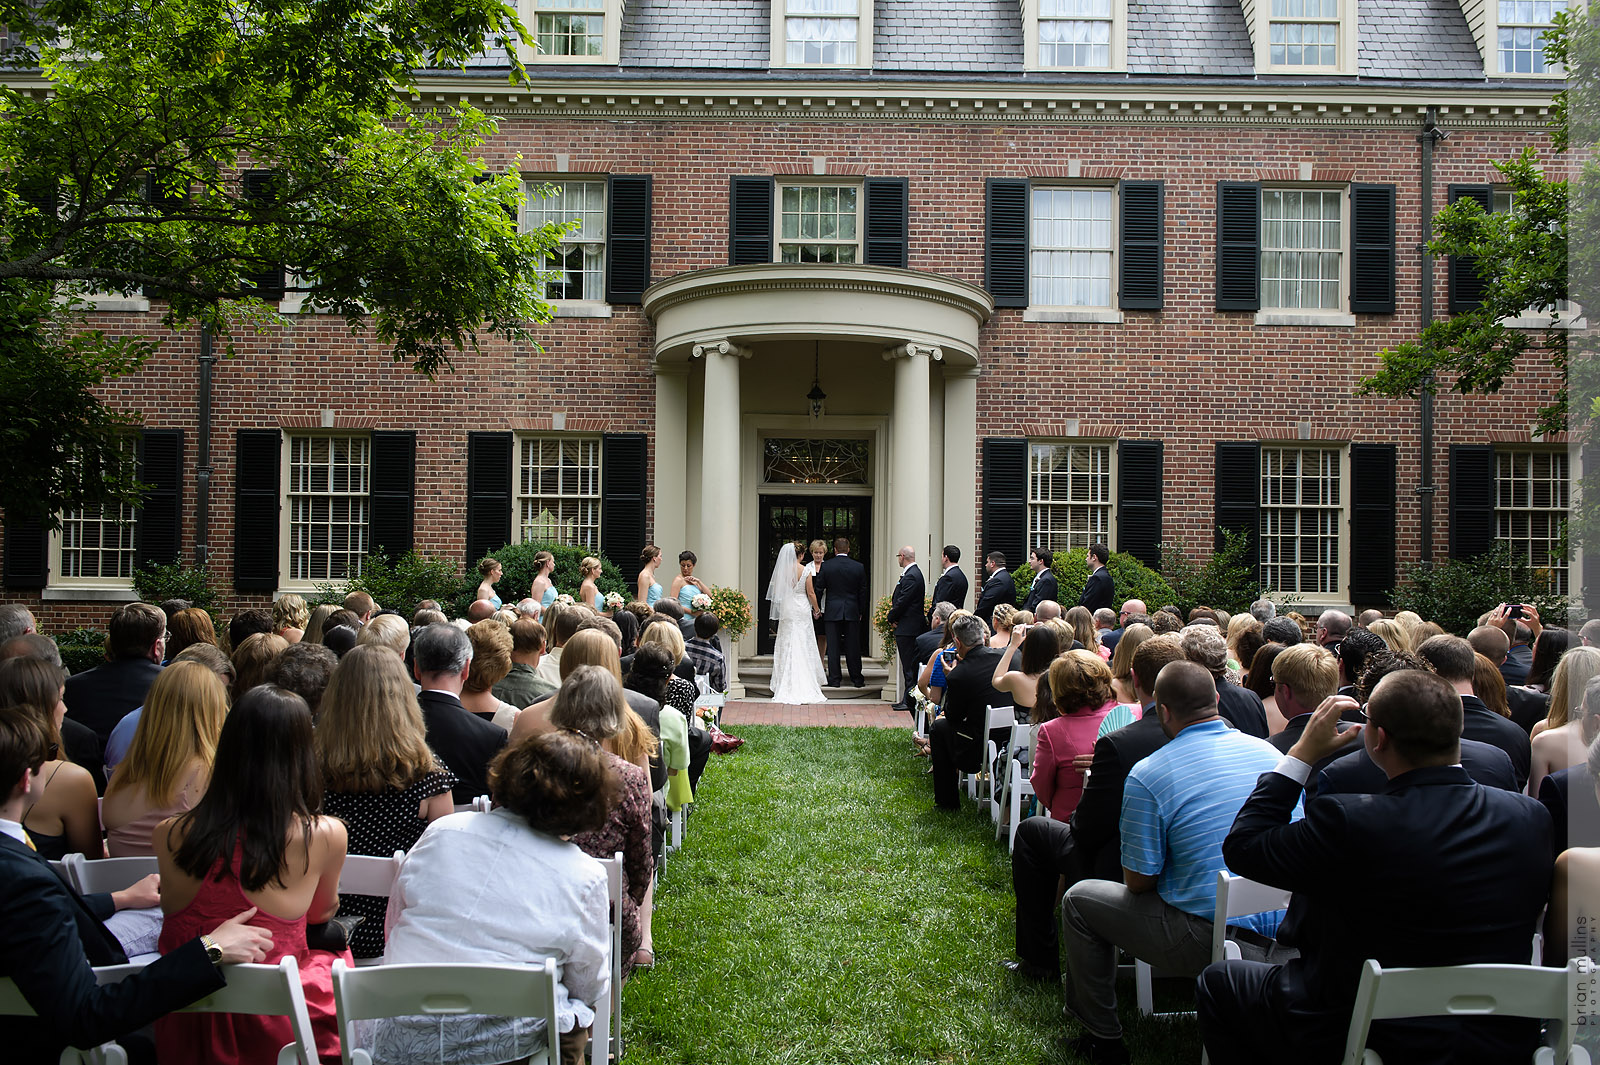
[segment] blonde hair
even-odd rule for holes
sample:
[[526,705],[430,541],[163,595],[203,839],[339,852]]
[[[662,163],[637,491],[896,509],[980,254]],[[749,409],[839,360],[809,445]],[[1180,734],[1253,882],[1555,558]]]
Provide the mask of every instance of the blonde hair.
[[509,674],[512,663],[513,640],[507,628],[492,618],[474,623],[466,631],[474,651],[464,689],[469,692],[486,692]]
[[1302,643],[1287,648],[1277,655],[1273,661],[1271,670],[1275,683],[1287,686],[1301,705],[1314,708],[1337,691],[1339,673],[1338,662],[1330,652],[1315,644]]
[[640,644],[654,644],[664,647],[671,657],[671,664],[674,669],[682,660],[685,653],[685,644],[680,630],[675,623],[666,621],[657,621],[648,626],[640,638]]
[[1000,603],[995,606],[992,615],[993,627],[997,630],[1001,628],[1011,629],[1015,622],[1015,616],[1018,612],[1014,604]]
[[1571,648],[1563,654],[1552,675],[1547,727],[1554,728],[1567,724],[1577,716],[1574,712],[1582,702],[1585,690],[1591,678],[1600,675],[1600,648],[1580,645]]
[[1134,623],[1125,627],[1115,646],[1109,665],[1114,678],[1126,684],[1132,684],[1132,666],[1134,654],[1140,644],[1154,636],[1153,629],[1142,623]]
[[426,732],[415,690],[400,658],[381,645],[370,644],[351,648],[334,669],[323,697],[315,734],[316,751],[328,790],[363,793],[405,788],[436,769],[436,760],[426,741]]
[[1382,639],[1391,652],[1413,653],[1415,649],[1408,630],[1396,619],[1383,619],[1372,623],[1368,627],[1368,631]]
[[302,596],[292,593],[287,593],[272,603],[272,622],[275,629],[291,628],[304,629],[309,620],[310,611]]
[[208,776],[215,757],[216,745],[228,711],[228,693],[222,681],[212,669],[196,661],[177,661],[162,670],[150,687],[131,744],[107,787],[107,796],[141,786],[153,807],[169,806],[193,763],[200,760]]
[[597,557],[590,556],[585,556],[580,560],[579,567],[579,571],[582,576],[594,575],[598,576],[601,571],[601,564]]
[[304,641],[314,643],[321,643],[323,628],[328,618],[343,607],[330,603],[318,604],[311,612],[304,628]]
[[242,642],[231,657],[236,671],[235,688],[241,696],[254,686],[265,683],[279,654],[288,647],[288,641],[273,633],[254,633]]
[[[1087,649],[1096,648],[1098,644],[1092,613],[1084,606],[1074,606],[1065,613],[1065,620],[1071,627],[1073,638]],[[1070,643],[1066,645],[1070,648]]]
[[1401,610],[1396,613],[1392,620],[1406,630],[1409,636],[1412,629],[1424,621],[1418,613],[1408,610]]
[[1226,640],[1230,650],[1235,650],[1239,636],[1253,625],[1259,626],[1262,624],[1248,613],[1239,613],[1231,616],[1226,631]]
[[597,628],[586,628],[575,633],[564,646],[559,664],[560,674],[563,681],[578,667],[586,665],[598,666],[606,669],[621,683],[620,652],[617,644],[604,632]]
[[819,539],[814,539],[809,542],[807,550],[808,555],[820,547],[826,552],[827,548],[826,541]]
[[375,617],[360,629],[355,642],[357,646],[376,644],[387,647],[403,657],[410,643],[410,627],[405,620],[397,615],[385,614]]

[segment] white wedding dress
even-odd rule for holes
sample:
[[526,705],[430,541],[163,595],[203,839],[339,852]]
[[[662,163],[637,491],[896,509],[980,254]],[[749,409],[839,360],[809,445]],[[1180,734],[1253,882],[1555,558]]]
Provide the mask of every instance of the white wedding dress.
[[822,661],[817,651],[810,604],[805,591],[803,572],[798,564],[795,546],[791,543],[783,546],[772,573],[767,596],[772,605],[771,616],[779,622],[774,652],[772,678],[773,701],[781,703],[796,704],[817,703],[827,701],[822,691],[825,674]]

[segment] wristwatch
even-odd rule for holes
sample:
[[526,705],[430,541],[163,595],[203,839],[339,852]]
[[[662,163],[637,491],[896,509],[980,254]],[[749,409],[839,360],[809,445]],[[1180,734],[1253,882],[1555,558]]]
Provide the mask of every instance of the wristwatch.
[[209,961],[214,965],[220,965],[223,960],[223,949],[207,934],[202,934],[199,938],[206,952]]

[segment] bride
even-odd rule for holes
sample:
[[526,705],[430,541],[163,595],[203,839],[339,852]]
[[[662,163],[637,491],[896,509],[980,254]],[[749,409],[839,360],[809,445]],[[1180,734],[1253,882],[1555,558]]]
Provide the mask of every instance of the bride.
[[772,677],[773,701],[781,703],[798,704],[824,702],[826,698],[821,689],[825,676],[822,662],[817,652],[812,621],[812,600],[794,543],[785,543],[781,549],[770,580],[766,598],[772,603],[771,616],[778,621],[778,632],[775,644]]

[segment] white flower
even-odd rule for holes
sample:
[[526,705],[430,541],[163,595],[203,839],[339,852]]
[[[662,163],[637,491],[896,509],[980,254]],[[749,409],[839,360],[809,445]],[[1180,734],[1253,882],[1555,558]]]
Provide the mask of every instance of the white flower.
[[570,594],[563,593],[558,595],[555,601],[565,606],[575,605],[576,601]]
[[604,601],[606,605],[614,608],[620,606],[624,603],[623,597],[619,594],[615,592],[605,594]]
[[702,593],[694,596],[691,600],[691,608],[697,610],[704,610],[710,608],[712,604],[710,596]]

